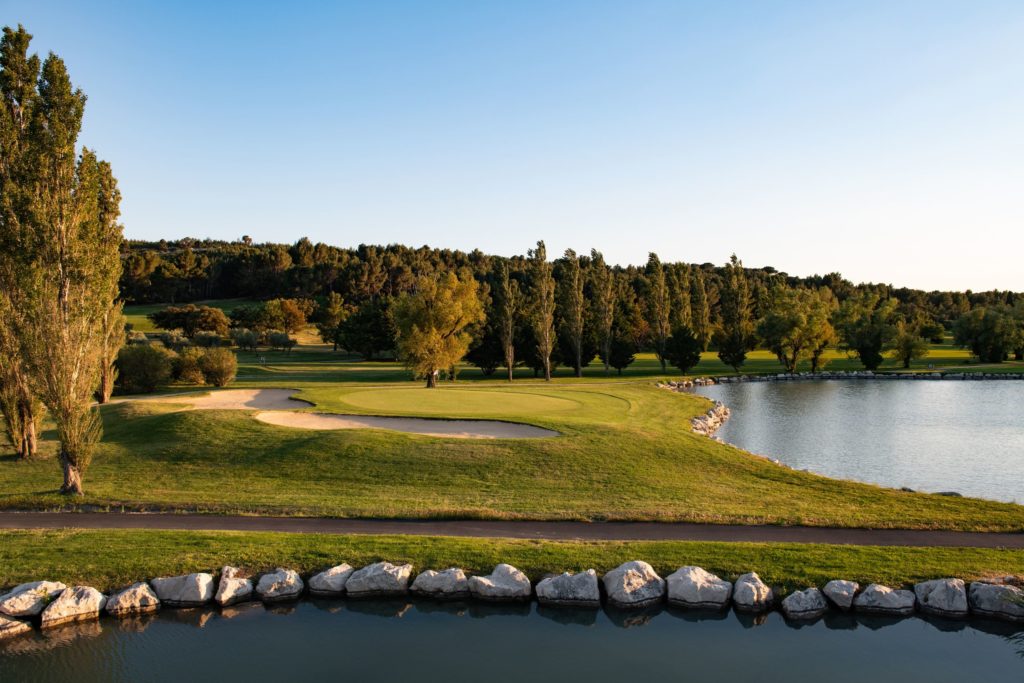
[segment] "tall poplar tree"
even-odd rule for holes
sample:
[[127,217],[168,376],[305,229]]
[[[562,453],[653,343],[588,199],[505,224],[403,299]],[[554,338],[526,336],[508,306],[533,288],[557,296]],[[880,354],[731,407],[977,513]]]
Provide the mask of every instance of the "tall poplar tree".
[[663,372],[667,371],[667,361],[666,352],[667,342],[671,334],[671,303],[665,271],[657,255],[651,251],[645,271],[647,286],[647,313],[652,342]]
[[719,358],[737,372],[744,363],[748,352],[754,348],[756,340],[751,310],[750,292],[742,262],[733,254],[727,267],[720,299],[722,323],[716,337]]
[[582,377],[582,351],[585,320],[584,277],[579,258],[574,250],[568,248],[564,254],[562,275],[560,283],[561,294],[560,299],[562,325],[570,341],[573,353],[572,363],[575,377]]
[[594,314],[599,338],[600,356],[603,362],[605,375],[609,374],[610,368],[611,349],[614,338],[614,326],[617,296],[615,277],[612,271],[606,264],[601,253],[596,250],[591,250],[592,266],[592,283],[594,295]]
[[670,324],[672,331],[681,327],[692,329],[692,320],[689,265],[681,263],[670,265],[667,272],[670,295]]
[[[34,392],[45,405],[54,424],[59,444],[58,456],[64,473],[62,493],[82,494],[82,478],[101,435],[101,423],[92,398],[99,385],[106,337],[104,322],[117,305],[122,227],[116,222],[119,193],[108,163],[100,161],[92,150],[77,148],[86,98],[80,90],[73,88],[63,61],[53,53],[43,62],[36,85],[36,99],[24,130],[24,143],[13,182],[4,187],[5,220],[0,251],[6,252],[3,269],[17,286],[9,291],[11,323]],[[7,29],[4,38],[5,44],[13,33]]]
[[528,255],[531,262],[531,307],[530,318],[537,346],[537,353],[542,365],[545,381],[551,381],[551,356],[555,341],[554,323],[555,309],[555,282],[552,271],[552,265],[547,260],[545,243],[538,240],[536,248],[529,251]]
[[713,331],[712,326],[710,304],[703,273],[700,268],[695,268],[692,274],[691,287],[691,326],[703,352],[706,351],[711,340]]
[[515,350],[516,330],[521,302],[521,297],[518,282],[510,277],[509,266],[508,262],[502,261],[499,265],[498,309],[500,317],[499,322],[501,341],[509,382],[513,382],[513,377],[515,365]]

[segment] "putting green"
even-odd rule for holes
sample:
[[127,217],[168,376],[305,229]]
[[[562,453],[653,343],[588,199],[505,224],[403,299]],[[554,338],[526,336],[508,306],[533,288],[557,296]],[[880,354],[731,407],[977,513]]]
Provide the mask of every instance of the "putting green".
[[442,388],[427,391],[421,388],[403,388],[399,389],[371,389],[348,392],[337,397],[340,402],[361,410],[394,414],[407,413],[453,417],[529,415],[535,416],[556,412],[562,413],[580,408],[581,404],[574,400],[534,392]]

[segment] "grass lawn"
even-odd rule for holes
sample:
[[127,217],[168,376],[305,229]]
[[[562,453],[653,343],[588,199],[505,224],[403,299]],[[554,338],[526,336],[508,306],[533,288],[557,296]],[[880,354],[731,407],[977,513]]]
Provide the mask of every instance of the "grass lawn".
[[[335,381],[333,367],[325,378],[314,370],[295,370],[288,382],[247,379],[240,386],[294,386],[320,410],[355,413],[503,419],[530,423],[562,433],[554,439],[490,440],[438,438],[378,430],[308,431],[258,423],[246,411],[178,411],[173,403],[143,402],[104,407],[105,438],[85,479],[87,496],[77,504],[115,507],[319,516],[445,518],[643,520],[989,530],[1024,530],[1024,506],[903,492],[791,470],[690,432],[687,421],[707,408],[706,398],[658,390],[650,381],[561,382],[553,384],[458,383],[430,391],[409,383],[374,384]],[[52,459],[21,463],[0,459],[0,507],[52,508],[68,502],[54,491],[60,483],[58,465]]]
[[105,591],[152,577],[198,571],[216,571],[226,563],[258,572],[282,566],[306,573],[344,562],[357,567],[381,560],[412,563],[416,571],[458,566],[474,573],[488,573],[498,562],[507,562],[525,571],[535,582],[548,572],[577,571],[593,568],[602,573],[628,560],[641,559],[650,562],[663,577],[683,565],[695,564],[732,581],[743,572],[756,570],[765,581],[787,592],[839,578],[898,586],[938,577],[958,577],[966,580],[1019,573],[1024,565],[1024,551],[979,549],[864,547],[799,544],[752,544],[677,542],[565,542],[394,536],[348,536],[263,533],[147,531],[62,531],[0,531],[0,588],[40,579],[59,580],[69,584],[88,584]]

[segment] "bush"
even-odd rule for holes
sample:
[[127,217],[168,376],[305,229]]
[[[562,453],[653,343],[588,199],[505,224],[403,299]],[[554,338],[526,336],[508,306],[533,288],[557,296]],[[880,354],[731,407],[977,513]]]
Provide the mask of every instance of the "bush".
[[270,332],[268,335],[268,342],[271,348],[288,352],[298,343],[285,332]]
[[172,376],[172,362],[177,355],[162,346],[151,344],[124,346],[119,352],[116,363],[119,371],[118,382],[125,393],[151,393],[159,387],[167,384]]
[[160,334],[158,338],[165,348],[175,351],[179,351],[184,348],[191,345],[191,343],[188,338],[177,332],[165,332]]
[[213,332],[198,332],[193,339],[194,345],[205,348],[211,348],[220,346],[222,339],[221,335]]
[[245,349],[255,351],[258,344],[259,338],[257,333],[249,329],[244,328],[233,328],[230,332],[230,336],[234,344],[241,349]]
[[666,358],[684,374],[697,365],[701,359],[701,344],[689,327],[685,326],[680,326],[673,332],[666,345]]
[[235,379],[237,372],[237,360],[235,354],[227,348],[211,348],[203,351],[199,361],[199,365],[207,383],[220,387],[225,386]]
[[184,349],[179,353],[173,364],[173,375],[175,380],[181,382],[191,384],[205,384],[206,380],[201,365],[201,360],[204,354],[203,350],[193,347]]

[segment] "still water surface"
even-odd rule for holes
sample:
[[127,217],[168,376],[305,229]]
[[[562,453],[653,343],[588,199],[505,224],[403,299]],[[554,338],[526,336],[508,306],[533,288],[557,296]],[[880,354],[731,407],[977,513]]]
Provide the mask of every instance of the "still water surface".
[[753,452],[772,457],[794,468],[807,470],[834,477],[931,492],[949,491],[1001,501],[1024,503],[1024,381],[941,381],[860,380],[767,382],[718,385],[697,389],[698,393],[723,402],[733,411],[730,419],[718,433],[723,440]]
[[892,620],[833,614],[811,625],[795,629],[777,613],[756,619],[731,613],[709,615],[661,608],[639,613],[544,608],[533,604],[512,606],[391,601],[310,602],[269,610],[256,603],[238,608],[168,611],[142,619],[99,622],[16,639],[0,647],[0,681],[291,681],[352,680],[521,682],[526,681],[756,681],[763,683],[812,681],[885,683],[1024,680],[1024,627],[989,621],[928,621],[919,618]]

